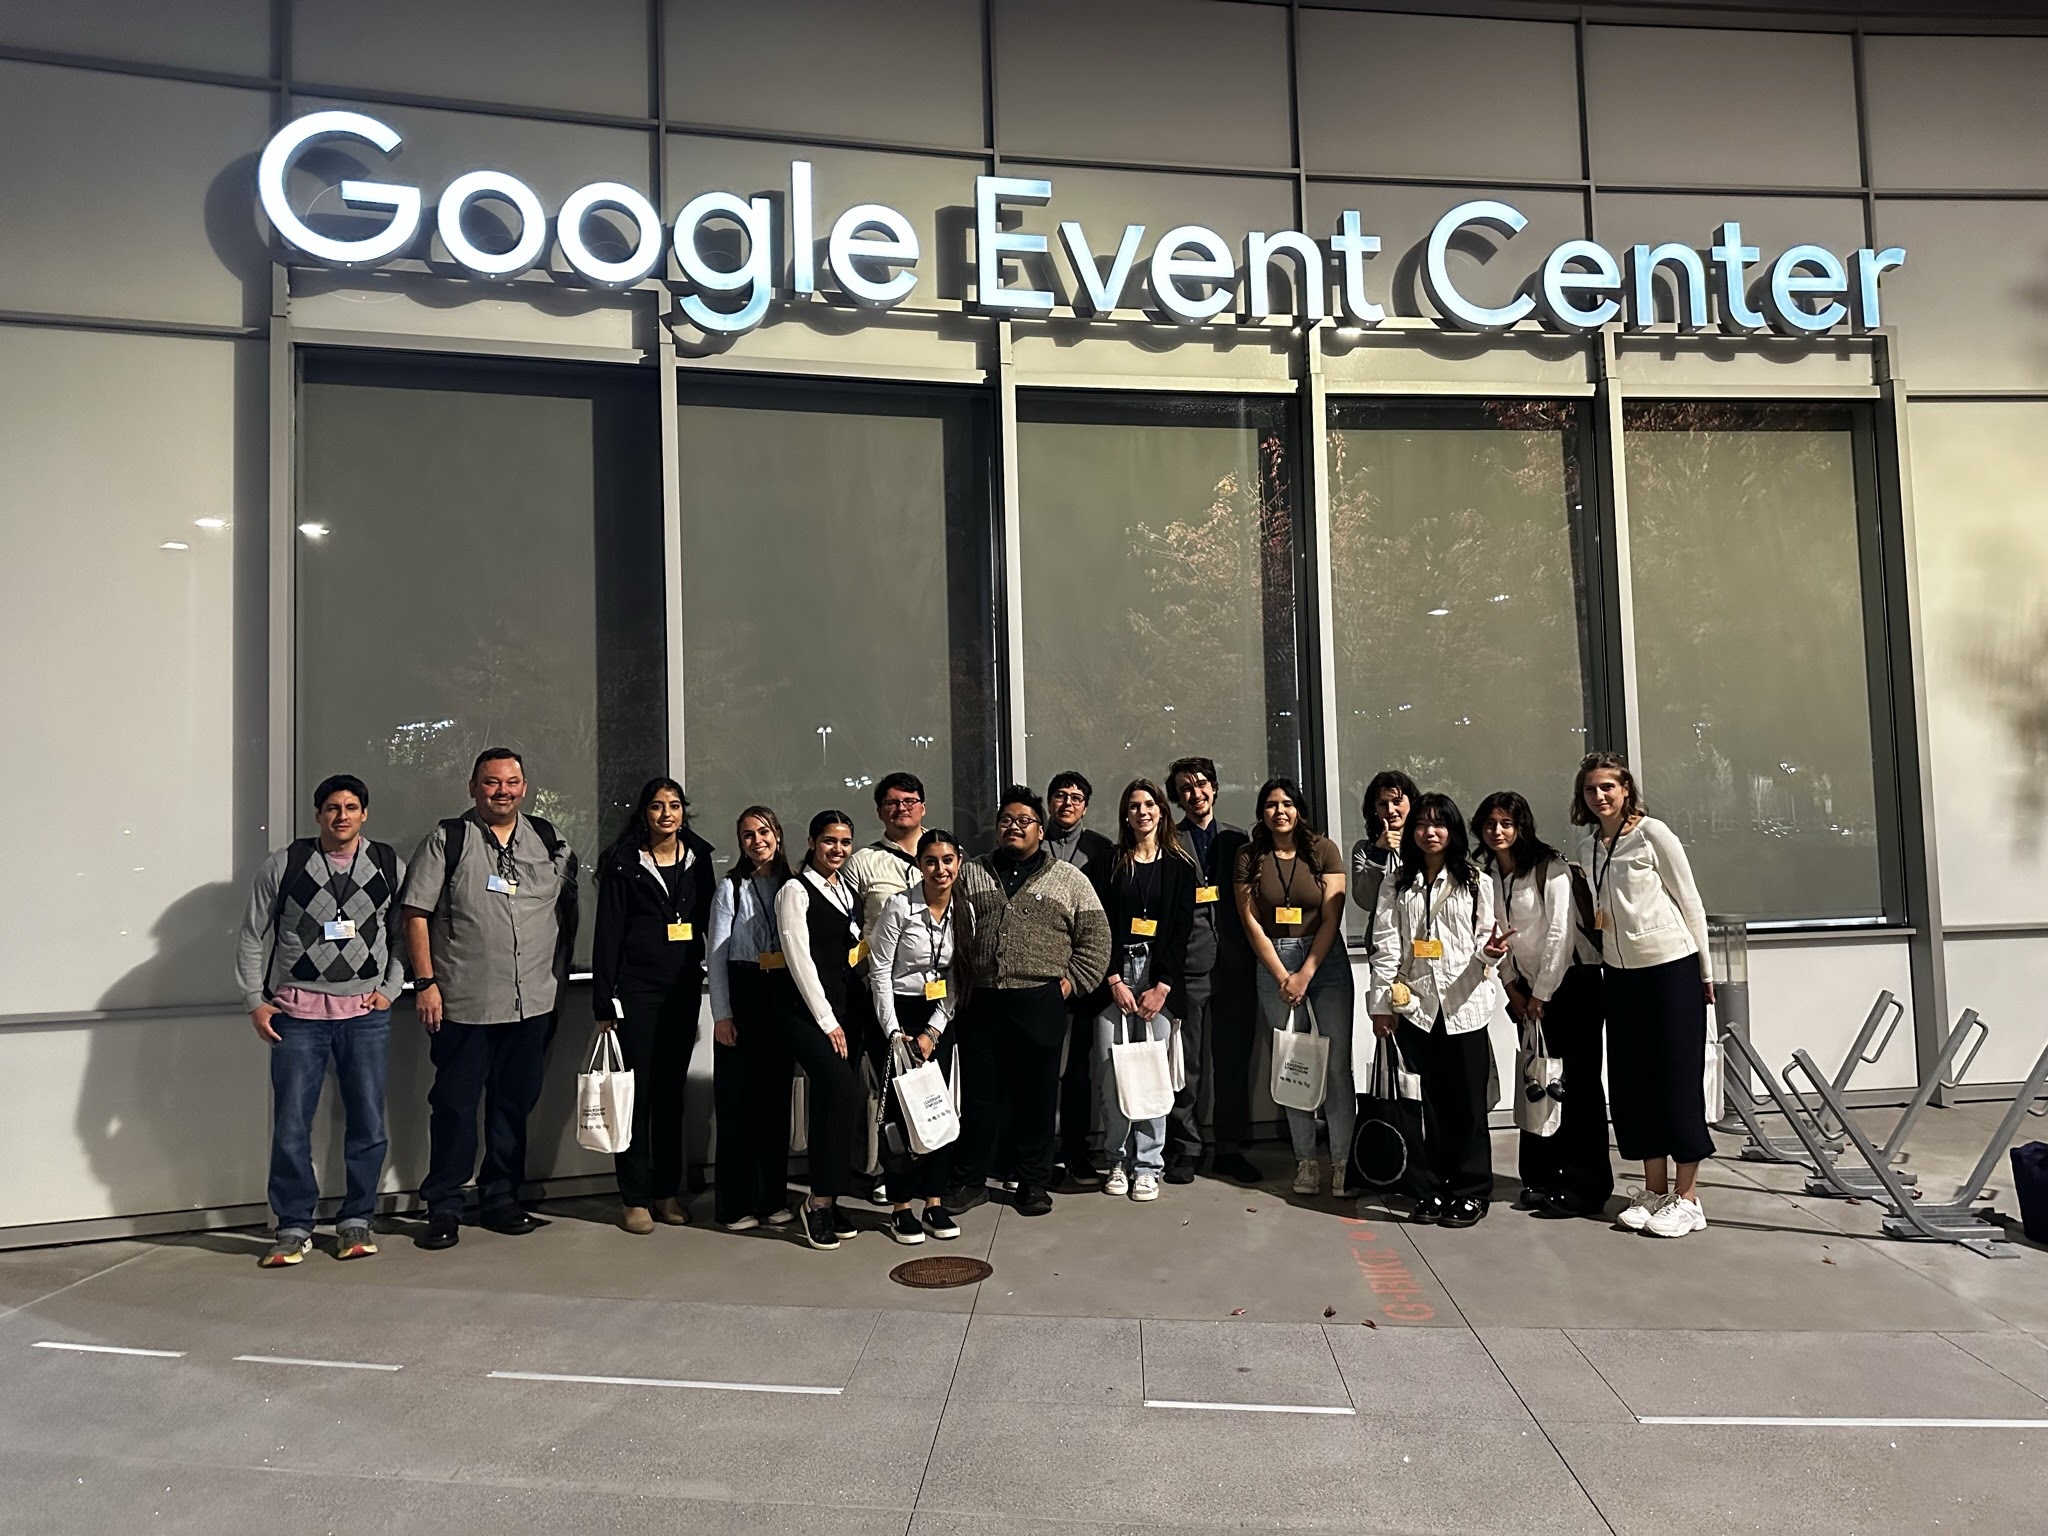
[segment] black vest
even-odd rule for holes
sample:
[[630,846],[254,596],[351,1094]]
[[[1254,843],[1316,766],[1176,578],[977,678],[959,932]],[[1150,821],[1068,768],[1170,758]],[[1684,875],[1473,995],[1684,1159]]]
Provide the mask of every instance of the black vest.
[[847,1028],[852,1020],[847,1006],[855,972],[849,956],[860,941],[858,900],[854,901],[851,913],[842,911],[808,876],[800,876],[808,900],[806,920],[811,955],[822,989],[841,1028]]

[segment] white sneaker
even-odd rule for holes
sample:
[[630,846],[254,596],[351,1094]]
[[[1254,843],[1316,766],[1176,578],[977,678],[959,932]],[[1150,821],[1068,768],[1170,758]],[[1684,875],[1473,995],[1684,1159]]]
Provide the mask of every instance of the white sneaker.
[[1157,1200],[1159,1194],[1159,1183],[1158,1176],[1149,1172],[1141,1172],[1136,1175],[1130,1189],[1130,1199],[1141,1202]]
[[1651,1235],[1663,1238],[1678,1238],[1703,1229],[1707,1224],[1701,1203],[1695,1198],[1673,1196],[1651,1215],[1645,1230]]
[[1320,1162],[1312,1158],[1299,1160],[1292,1188],[1294,1193],[1300,1195],[1318,1195],[1321,1190],[1322,1179]]
[[1333,1198],[1346,1199],[1358,1197],[1364,1192],[1360,1189],[1352,1186],[1348,1183],[1348,1169],[1333,1169],[1333,1179],[1331,1191]]
[[761,1224],[759,1219],[751,1214],[744,1214],[732,1221],[721,1223],[722,1228],[729,1232],[742,1232],[758,1228]]
[[1667,1193],[1654,1193],[1632,1187],[1628,1192],[1629,1204],[1619,1215],[1618,1220],[1622,1226],[1632,1231],[1641,1232],[1648,1226],[1655,1213],[1672,1197]]
[[1129,1177],[1125,1169],[1119,1166],[1110,1170],[1105,1179],[1103,1190],[1106,1195],[1123,1197],[1130,1189]]

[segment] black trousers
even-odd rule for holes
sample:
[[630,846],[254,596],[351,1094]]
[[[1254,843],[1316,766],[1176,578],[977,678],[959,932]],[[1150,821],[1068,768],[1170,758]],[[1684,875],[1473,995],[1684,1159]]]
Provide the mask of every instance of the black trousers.
[[1613,1193],[1614,1179],[1608,1144],[1607,1104],[1602,1079],[1602,980],[1598,965],[1573,965],[1543,1013],[1542,1030],[1549,1051],[1563,1060],[1565,1093],[1558,1130],[1548,1138],[1519,1133],[1518,1170],[1526,1192],[1563,1194],[1590,1208],[1599,1209]]
[[[1214,1143],[1219,1150],[1239,1152],[1251,1144],[1252,1061],[1258,1011],[1253,973],[1237,966],[1219,966],[1208,978],[1210,986],[1202,1028],[1208,1048]],[[1174,1150],[1176,1132],[1169,1130],[1169,1161],[1180,1154]],[[1177,1123],[1182,1111],[1177,1097],[1174,1116]],[[1187,1059],[1192,1063],[1196,1056],[1190,1051]]]
[[615,1027],[626,1068],[634,1073],[635,1097],[631,1141],[626,1151],[614,1155],[622,1204],[644,1208],[659,1200],[681,1196],[684,1175],[683,1130],[688,1068],[697,1038],[701,989],[694,979],[665,993],[620,992],[621,1015]]
[[1068,1017],[1064,1067],[1060,1076],[1058,1120],[1061,1159],[1071,1170],[1088,1162],[1096,1139],[1094,1131],[1095,1096],[1093,1090],[1094,1019],[1099,1008],[1078,997],[1063,1003]]
[[791,1056],[807,1078],[809,1189],[814,1197],[837,1197],[851,1194],[855,1135],[864,1133],[868,1099],[860,1068],[861,1041],[843,1028],[848,1040],[848,1056],[841,1058],[828,1035],[800,1004],[784,1011],[784,1038]]
[[1707,1014],[1698,957],[1689,955],[1661,965],[1642,969],[1604,968],[1604,978],[1612,1116],[1620,1157],[1630,1161],[1671,1158],[1684,1163],[1711,1158],[1715,1149],[1705,1121],[1704,1074]]
[[1399,1046],[1410,1069],[1421,1075],[1427,1183],[1420,1191],[1449,1199],[1490,1200],[1492,1188],[1491,1147],[1487,1121],[1490,1056],[1489,1031],[1481,1029],[1455,1035],[1447,1033],[1440,1018],[1435,1028],[1427,1031],[1403,1018],[1398,1027]]
[[429,1042],[435,1077],[429,1096],[430,1165],[420,1191],[430,1214],[462,1210],[464,1188],[477,1173],[479,1104],[482,1100],[483,1158],[477,1188],[481,1209],[487,1215],[516,1209],[525,1171],[528,1119],[539,1098],[544,1079],[546,1052],[555,1028],[554,1013],[493,1025],[470,1025],[445,1020]]
[[[881,1146],[881,1161],[886,1181],[887,1197],[893,1204],[941,1198],[953,1187],[955,1143],[921,1156],[910,1153],[899,1100],[888,1084],[894,1065],[885,1059],[888,1053],[878,1029],[875,1044],[879,1079],[884,1085],[884,1133]],[[937,1007],[937,1002],[919,997],[898,995],[894,1000],[898,1024],[909,1037],[917,1034]],[[955,1049],[955,1031],[949,1028],[941,1036],[932,1058],[950,1079]],[[891,1127],[905,1149],[900,1153],[890,1150]]]
[[735,964],[728,968],[736,1045],[714,1045],[715,1163],[715,1216],[723,1224],[748,1216],[764,1218],[787,1205],[793,1064],[784,1040],[772,978],[751,964]]
[[965,1017],[958,1022],[966,1104],[955,1167],[961,1185],[977,1187],[987,1178],[999,1141],[1013,1150],[1018,1182],[1045,1189],[1052,1183],[1056,1140],[1055,1119],[1061,1094],[1060,1056],[1070,1026],[1068,1005],[1056,981],[1039,988],[975,991]]

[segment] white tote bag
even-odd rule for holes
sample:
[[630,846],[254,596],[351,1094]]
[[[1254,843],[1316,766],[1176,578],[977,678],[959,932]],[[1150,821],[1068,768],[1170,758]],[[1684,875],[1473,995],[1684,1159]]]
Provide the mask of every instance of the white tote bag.
[[1537,1137],[1551,1137],[1561,1126],[1563,1102],[1550,1091],[1554,1084],[1562,1091],[1564,1072],[1562,1059],[1550,1054],[1539,1023],[1525,1028],[1516,1056],[1516,1094],[1513,1107],[1515,1122],[1520,1130]]
[[[1321,1107],[1326,1094],[1329,1041],[1319,1032],[1313,1010],[1305,1000],[1299,1009],[1291,1009],[1286,1027],[1273,1029],[1270,1096],[1282,1108],[1312,1112]],[[1306,1032],[1294,1028],[1298,1014],[1307,1012],[1309,1026]]]
[[899,1036],[894,1045],[894,1070],[890,1086],[897,1099],[911,1151],[922,1157],[953,1143],[960,1135],[960,1123],[949,1083],[936,1060],[914,1062],[908,1044]]
[[1133,1017],[1122,1013],[1109,1049],[1120,1110],[1130,1121],[1148,1121],[1164,1117],[1171,1111],[1175,1093],[1174,1073],[1168,1041],[1151,1039],[1148,1026],[1141,1039],[1129,1039]]
[[1704,1065],[1702,1082],[1705,1119],[1711,1125],[1721,1121],[1725,1114],[1723,1067],[1716,1007],[1711,1001],[1706,1007],[1707,1022]]
[[615,1030],[599,1030],[585,1069],[578,1077],[578,1143],[592,1152],[616,1154],[627,1150],[631,1141],[635,1088],[634,1073],[626,1069]]

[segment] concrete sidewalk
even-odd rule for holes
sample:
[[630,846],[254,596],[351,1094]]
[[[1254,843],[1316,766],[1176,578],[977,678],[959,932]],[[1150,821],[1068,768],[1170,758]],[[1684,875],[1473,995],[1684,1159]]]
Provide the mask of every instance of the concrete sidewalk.
[[[1377,1210],[1285,1195],[1281,1152],[1267,1149],[1274,1180],[1255,1190],[1205,1178],[1148,1206],[1084,1193],[1034,1222],[994,1204],[969,1213],[960,1242],[901,1249],[874,1228],[830,1255],[773,1232],[728,1235],[703,1226],[627,1237],[605,1201],[550,1205],[544,1230],[516,1240],[469,1228],[451,1253],[419,1253],[396,1222],[378,1258],[344,1266],[319,1250],[294,1271],[259,1272],[255,1236],[221,1234],[0,1254],[0,1532],[247,1531],[914,1533],[918,1536],[1269,1529],[1390,1532],[2037,1531],[2048,1527],[2048,1253],[2025,1245],[2012,1261],[1876,1239],[1877,1210],[1802,1197],[1784,1171],[1725,1158],[1708,1166],[1705,1233],[1666,1243],[1593,1222],[1538,1222],[1500,1205],[1475,1229],[1411,1228]],[[1982,1106],[1929,1114],[1914,1165],[1945,1196],[1997,1119]],[[987,1257],[995,1273],[976,1287],[921,1293],[887,1279],[894,1264],[943,1252]],[[1496,1167],[1512,1167],[1512,1137],[1498,1138]]]

